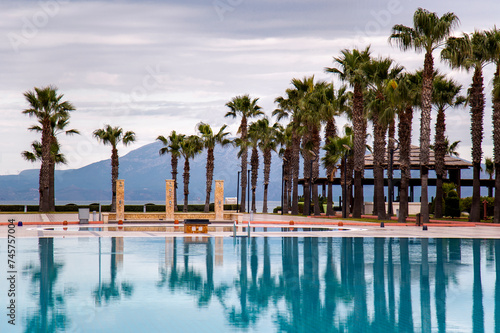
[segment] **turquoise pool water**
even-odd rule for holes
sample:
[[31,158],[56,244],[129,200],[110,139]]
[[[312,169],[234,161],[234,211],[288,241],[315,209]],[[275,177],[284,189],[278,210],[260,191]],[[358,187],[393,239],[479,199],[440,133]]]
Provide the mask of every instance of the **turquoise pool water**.
[[7,239],[0,239],[0,301],[1,313],[0,332],[489,332],[500,331],[500,240],[438,239],[326,238],[162,238],[65,238],[17,239],[16,326],[8,325],[9,285],[7,278]]

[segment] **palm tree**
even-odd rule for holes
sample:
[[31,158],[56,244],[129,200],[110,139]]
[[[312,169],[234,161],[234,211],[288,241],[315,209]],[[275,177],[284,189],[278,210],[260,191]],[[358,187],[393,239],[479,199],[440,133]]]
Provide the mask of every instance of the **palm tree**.
[[111,179],[112,191],[111,212],[116,212],[116,181],[119,175],[119,158],[118,154],[117,145],[121,142],[125,147],[136,140],[135,132],[131,131],[124,132],[122,128],[118,126],[113,127],[110,125],[105,125],[103,129],[98,129],[93,132],[93,136],[100,142],[101,142],[105,145],[109,145],[112,147],[111,162]]
[[282,209],[284,213],[288,213],[289,209],[291,206],[291,189],[292,191],[291,180],[292,170],[291,166],[292,154],[292,123],[290,123],[285,127],[278,124],[276,134],[276,139],[277,143],[279,143],[281,147],[278,153],[282,160],[282,174],[283,178],[282,180],[284,183],[282,197],[283,195],[283,205]]
[[259,161],[258,147],[260,143],[260,133],[257,127],[256,123],[252,123],[248,129],[248,143],[250,148],[251,146],[252,150],[250,159],[251,171],[251,190],[252,196],[251,207],[251,211],[255,213],[256,211],[256,190],[258,177]]
[[185,137],[185,135],[176,133],[175,129],[167,138],[161,135],[156,138],[160,141],[165,145],[159,150],[159,154],[162,155],[169,153],[171,156],[171,174],[174,181],[174,211],[178,211],[177,200],[177,190],[178,186],[177,184],[178,164],[178,160],[181,155],[181,144]]
[[[326,119],[325,134],[325,144],[328,144],[337,138],[337,129],[335,123],[335,116],[338,116],[348,110],[348,106],[347,104],[352,97],[351,94],[346,91],[347,87],[343,85],[336,94],[332,83],[325,92],[324,111],[324,118]],[[330,163],[326,163],[325,165],[329,189],[328,190],[326,215],[329,216],[334,215],[333,204],[333,199],[331,189],[334,171],[334,164]]]
[[414,74],[405,73],[396,80],[397,85],[390,85],[388,91],[392,106],[395,108],[399,119],[398,128],[399,150],[399,166],[401,174],[401,183],[399,193],[400,200],[399,205],[399,213],[398,222],[405,222],[408,215],[408,195],[409,181],[411,177],[410,170],[410,157],[413,109],[420,106],[421,71]]
[[366,139],[366,120],[364,112],[364,104],[363,91],[365,84],[365,79],[362,67],[370,58],[370,48],[368,47],[361,51],[357,49],[349,50],[345,49],[341,51],[342,55],[341,57],[334,58],[334,63],[339,67],[325,68],[325,72],[330,72],[338,75],[343,82],[348,82],[353,89],[353,97],[352,120],[354,136],[353,140],[354,178],[354,187],[355,185],[353,212],[352,216],[360,219],[364,201],[362,180],[364,176],[364,171]]
[[486,33],[489,40],[489,47],[491,60],[497,66],[494,74],[492,98],[493,110],[492,116],[493,124],[494,163],[495,165],[495,186],[494,223],[500,223],[500,31],[495,27]]
[[268,202],[268,189],[270,174],[272,158],[271,152],[276,150],[278,145],[277,136],[281,126],[277,122],[271,126],[268,118],[263,118],[250,125],[249,131],[250,137],[254,132],[259,138],[258,146],[262,152],[264,160],[264,183],[263,206],[262,213],[268,213],[267,200]]
[[[65,129],[69,123],[69,114],[67,115],[55,114],[51,119],[51,155],[49,180],[50,194],[51,192],[49,205],[51,211],[55,210],[55,164],[67,164],[64,155],[60,151],[60,144],[57,139],[58,135],[63,133],[69,135],[80,134],[78,130],[74,129],[66,130]],[[42,124],[30,126],[28,130],[42,133]],[[35,141],[32,145],[33,152],[36,152],[34,144],[39,144],[40,154],[36,159],[41,160],[41,144]],[[33,161],[34,156],[29,157],[29,152],[26,151],[22,153],[24,158],[30,161]]]
[[209,205],[210,201],[211,189],[213,179],[214,167],[214,150],[216,145],[219,144],[224,147],[232,142],[226,138],[231,133],[223,131],[226,129],[227,125],[223,125],[215,135],[214,132],[210,126],[210,125],[203,123],[199,123],[197,127],[202,141],[203,148],[207,149],[206,177],[206,198],[204,210],[205,214],[209,212]]
[[398,25],[393,26],[390,41],[395,43],[403,50],[415,49],[418,52],[425,51],[425,56],[422,83],[421,104],[422,113],[420,131],[420,159],[421,165],[420,169],[421,177],[421,211],[423,222],[428,224],[429,218],[428,195],[428,179],[430,136],[430,131],[432,100],[433,78],[434,66],[433,51],[442,45],[452,31],[459,23],[458,17],[453,13],[449,12],[439,17],[436,13],[420,8],[415,11],[413,18],[413,27]]
[[[246,141],[247,135],[247,124],[248,118],[254,118],[263,115],[261,108],[257,103],[259,98],[251,99],[247,93],[246,95],[243,95],[234,97],[225,105],[231,110],[226,113],[225,117],[230,117],[235,118],[238,116],[242,117],[238,131],[241,140]],[[247,184],[247,165],[248,153],[245,147],[241,155],[241,173],[242,177],[241,182],[241,202],[240,211],[245,212],[246,195],[245,191]]]
[[202,151],[203,147],[203,143],[199,136],[194,135],[190,135],[184,139],[181,143],[181,154],[185,160],[184,167],[183,177],[184,189],[184,197],[183,212],[187,212],[188,210],[189,182],[190,176],[190,164],[189,160],[193,158]]
[[391,113],[390,103],[386,97],[386,91],[390,85],[396,85],[396,79],[403,69],[402,67],[394,64],[392,59],[387,58],[381,59],[374,59],[364,64],[364,70],[370,91],[368,104],[369,116],[372,121],[374,134],[374,152],[373,156],[374,160],[374,203],[375,211],[379,219],[386,219],[386,215],[384,195],[384,177],[383,173],[385,160],[385,138],[388,127],[393,118],[393,113]]
[[301,127],[301,111],[299,103],[301,97],[301,93],[298,88],[300,80],[293,79],[291,84],[295,87],[286,90],[286,97],[281,96],[276,98],[274,102],[278,104],[278,108],[273,111],[272,115],[277,117],[278,122],[283,119],[290,118],[291,141],[290,154],[290,160],[286,163],[289,163],[290,169],[292,193],[291,206],[291,212],[294,216],[298,214],[298,187],[299,171],[301,135],[303,131],[303,127]]
[[[327,198],[327,205],[332,206],[333,204],[332,182],[338,168],[341,170],[341,185],[344,186],[344,175],[344,164],[345,162],[343,158],[349,152],[346,147],[352,147],[353,141],[353,132],[351,127],[346,126],[344,129],[344,136],[340,137],[339,136],[329,137],[322,149],[325,150],[325,154],[321,159],[323,166],[330,172],[327,172],[328,183]],[[327,207],[326,216],[334,215],[331,207]],[[339,166],[339,160],[341,163]]]
[[488,43],[489,41],[485,33],[477,31],[471,34],[465,34],[461,37],[457,37],[449,38],[446,46],[441,53],[441,57],[453,68],[461,68],[468,71],[472,69],[474,70],[471,87],[469,90],[469,99],[471,118],[472,153],[473,175],[473,191],[470,216],[468,221],[475,222],[480,222],[480,208],[481,203],[480,196],[480,165],[482,158],[483,120],[485,100],[484,96],[483,75],[482,71],[484,66],[491,61],[491,55]]
[[445,110],[451,107],[459,106],[465,102],[465,98],[458,95],[460,93],[462,86],[450,79],[445,79],[445,77],[441,75],[436,75],[433,84],[433,103],[437,109],[437,115],[435,127],[435,143],[433,147],[435,155],[436,190],[434,217],[438,218],[442,218],[443,184],[443,179],[445,175],[444,160],[446,152],[445,133],[446,129],[445,116]]
[[[485,169],[486,173],[488,173],[490,181],[493,180],[493,175],[495,172],[493,159],[489,157],[486,157],[485,160]],[[490,186],[488,186],[488,197],[493,197],[493,188]]]
[[60,94],[58,96],[57,88],[53,86],[48,86],[41,88],[35,87],[33,91],[28,91],[23,94],[29,104],[29,108],[24,110],[22,113],[37,118],[39,123],[42,134],[41,143],[41,164],[39,180],[39,208],[40,212],[46,212],[55,210],[53,204],[54,190],[50,185],[51,164],[53,163],[53,157],[51,153],[54,132],[52,126],[61,119],[69,119],[69,112],[75,110],[74,106],[69,101],[61,101],[64,95]]

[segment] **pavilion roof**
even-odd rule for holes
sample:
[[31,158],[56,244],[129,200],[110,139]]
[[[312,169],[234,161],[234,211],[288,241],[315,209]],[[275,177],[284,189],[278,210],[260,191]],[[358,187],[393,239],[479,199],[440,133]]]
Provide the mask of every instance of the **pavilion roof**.
[[[445,170],[460,169],[467,169],[473,165],[469,162],[460,158],[454,157],[450,155],[445,155]],[[412,145],[410,152],[410,168],[415,170],[420,168],[420,148]],[[365,155],[365,169],[373,169],[374,165],[373,154]],[[394,158],[393,169],[399,169],[399,154],[400,150],[399,149],[394,152]],[[434,151],[430,150],[429,159],[429,168],[433,169],[435,165],[435,160]],[[385,160],[384,167],[387,167],[389,159],[389,152],[387,149]]]

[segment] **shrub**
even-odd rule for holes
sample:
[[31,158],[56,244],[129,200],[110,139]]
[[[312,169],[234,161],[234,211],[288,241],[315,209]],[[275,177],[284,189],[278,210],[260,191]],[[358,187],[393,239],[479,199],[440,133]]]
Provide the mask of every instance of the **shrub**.
[[444,216],[448,216],[453,218],[456,217],[460,217],[461,212],[460,207],[460,201],[458,197],[458,195],[456,191],[453,190],[448,193],[448,195],[445,199],[444,212]]

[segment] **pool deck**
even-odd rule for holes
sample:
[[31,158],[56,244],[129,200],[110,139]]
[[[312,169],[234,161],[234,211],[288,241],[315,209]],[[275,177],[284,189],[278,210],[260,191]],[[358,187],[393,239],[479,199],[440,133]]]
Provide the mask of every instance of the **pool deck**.
[[[260,237],[365,237],[430,238],[467,238],[500,239],[500,225],[489,225],[485,223],[445,222],[427,224],[427,231],[413,223],[385,223],[384,228],[378,223],[365,222],[332,218],[322,218],[265,214],[254,214],[251,224],[251,236]],[[125,223],[124,225],[110,224],[103,224],[98,221],[92,221],[88,224],[78,225],[78,214],[13,214],[1,213],[0,218],[0,238],[7,238],[9,233],[8,220],[15,219],[15,238],[66,237],[175,237],[233,237],[232,223],[212,223],[208,234],[185,234],[180,226],[172,223],[156,222]],[[243,223],[238,224],[237,236],[248,236],[247,222],[251,215],[246,213],[243,217]],[[259,230],[266,227],[271,229],[265,232]],[[22,221],[24,226],[17,226],[18,221]],[[68,221],[69,225],[63,225],[63,221]],[[339,222],[343,222],[343,226],[339,227]],[[259,228],[255,232],[253,227]],[[305,232],[302,228],[309,228]]]

